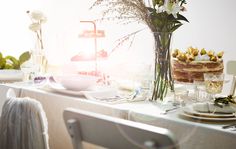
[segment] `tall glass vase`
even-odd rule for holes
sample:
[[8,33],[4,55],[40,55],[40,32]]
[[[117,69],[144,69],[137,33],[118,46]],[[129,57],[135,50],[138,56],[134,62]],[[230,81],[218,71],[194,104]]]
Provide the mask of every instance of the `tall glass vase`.
[[172,37],[172,33],[170,32],[155,32],[153,34],[155,41],[155,51],[154,70],[154,78],[152,92],[152,96],[151,100],[159,100],[163,101],[164,98],[169,90],[174,91],[174,82],[172,77],[171,66],[171,51],[170,46]]

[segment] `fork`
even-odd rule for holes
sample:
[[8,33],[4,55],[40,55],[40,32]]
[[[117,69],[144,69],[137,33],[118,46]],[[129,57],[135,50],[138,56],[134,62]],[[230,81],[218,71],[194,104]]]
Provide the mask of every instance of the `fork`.
[[165,115],[166,114],[169,112],[176,110],[180,108],[179,106],[175,106],[175,107],[168,109],[167,109],[160,113],[161,114]]
[[230,124],[222,126],[223,129],[226,129],[236,127],[236,123],[231,123],[233,124]]
[[135,99],[141,92],[141,88],[136,88],[130,96],[130,99],[127,100],[131,101],[135,100]]
[[103,101],[116,100],[121,99],[123,98],[117,95],[113,97],[101,97],[103,98],[99,97],[94,97],[95,99]]

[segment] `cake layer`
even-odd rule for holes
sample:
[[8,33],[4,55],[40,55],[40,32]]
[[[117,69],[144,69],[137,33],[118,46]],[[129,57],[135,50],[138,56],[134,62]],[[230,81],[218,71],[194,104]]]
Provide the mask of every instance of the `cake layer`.
[[175,59],[172,62],[172,70],[173,76],[176,81],[183,82],[193,82],[194,80],[197,81],[204,81],[203,73],[222,73],[224,68],[223,61],[224,60],[216,61],[218,62],[208,61],[193,61],[189,63],[180,61]]

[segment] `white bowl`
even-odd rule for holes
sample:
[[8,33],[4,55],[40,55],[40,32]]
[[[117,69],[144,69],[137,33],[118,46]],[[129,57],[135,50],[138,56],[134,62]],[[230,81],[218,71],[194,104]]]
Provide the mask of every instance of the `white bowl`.
[[91,87],[95,85],[96,85],[98,78],[94,76],[84,75],[62,75],[60,76],[53,76],[56,82],[61,84],[61,85],[67,89],[72,90],[78,91],[87,90]]
[[24,76],[24,74],[21,70],[9,69],[1,69],[0,72],[0,80],[3,81],[11,81],[22,80]]

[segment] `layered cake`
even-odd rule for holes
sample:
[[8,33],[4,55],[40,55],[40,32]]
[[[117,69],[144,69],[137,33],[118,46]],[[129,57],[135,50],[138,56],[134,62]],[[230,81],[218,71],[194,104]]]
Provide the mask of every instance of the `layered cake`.
[[222,73],[224,68],[222,56],[223,56],[223,51],[217,53],[211,50],[209,51],[204,50],[206,49],[197,50],[199,49],[195,48],[189,47],[186,52],[181,52],[180,50],[176,49],[172,54],[172,70],[173,76],[175,81],[182,82],[184,82],[204,81],[203,73]]

